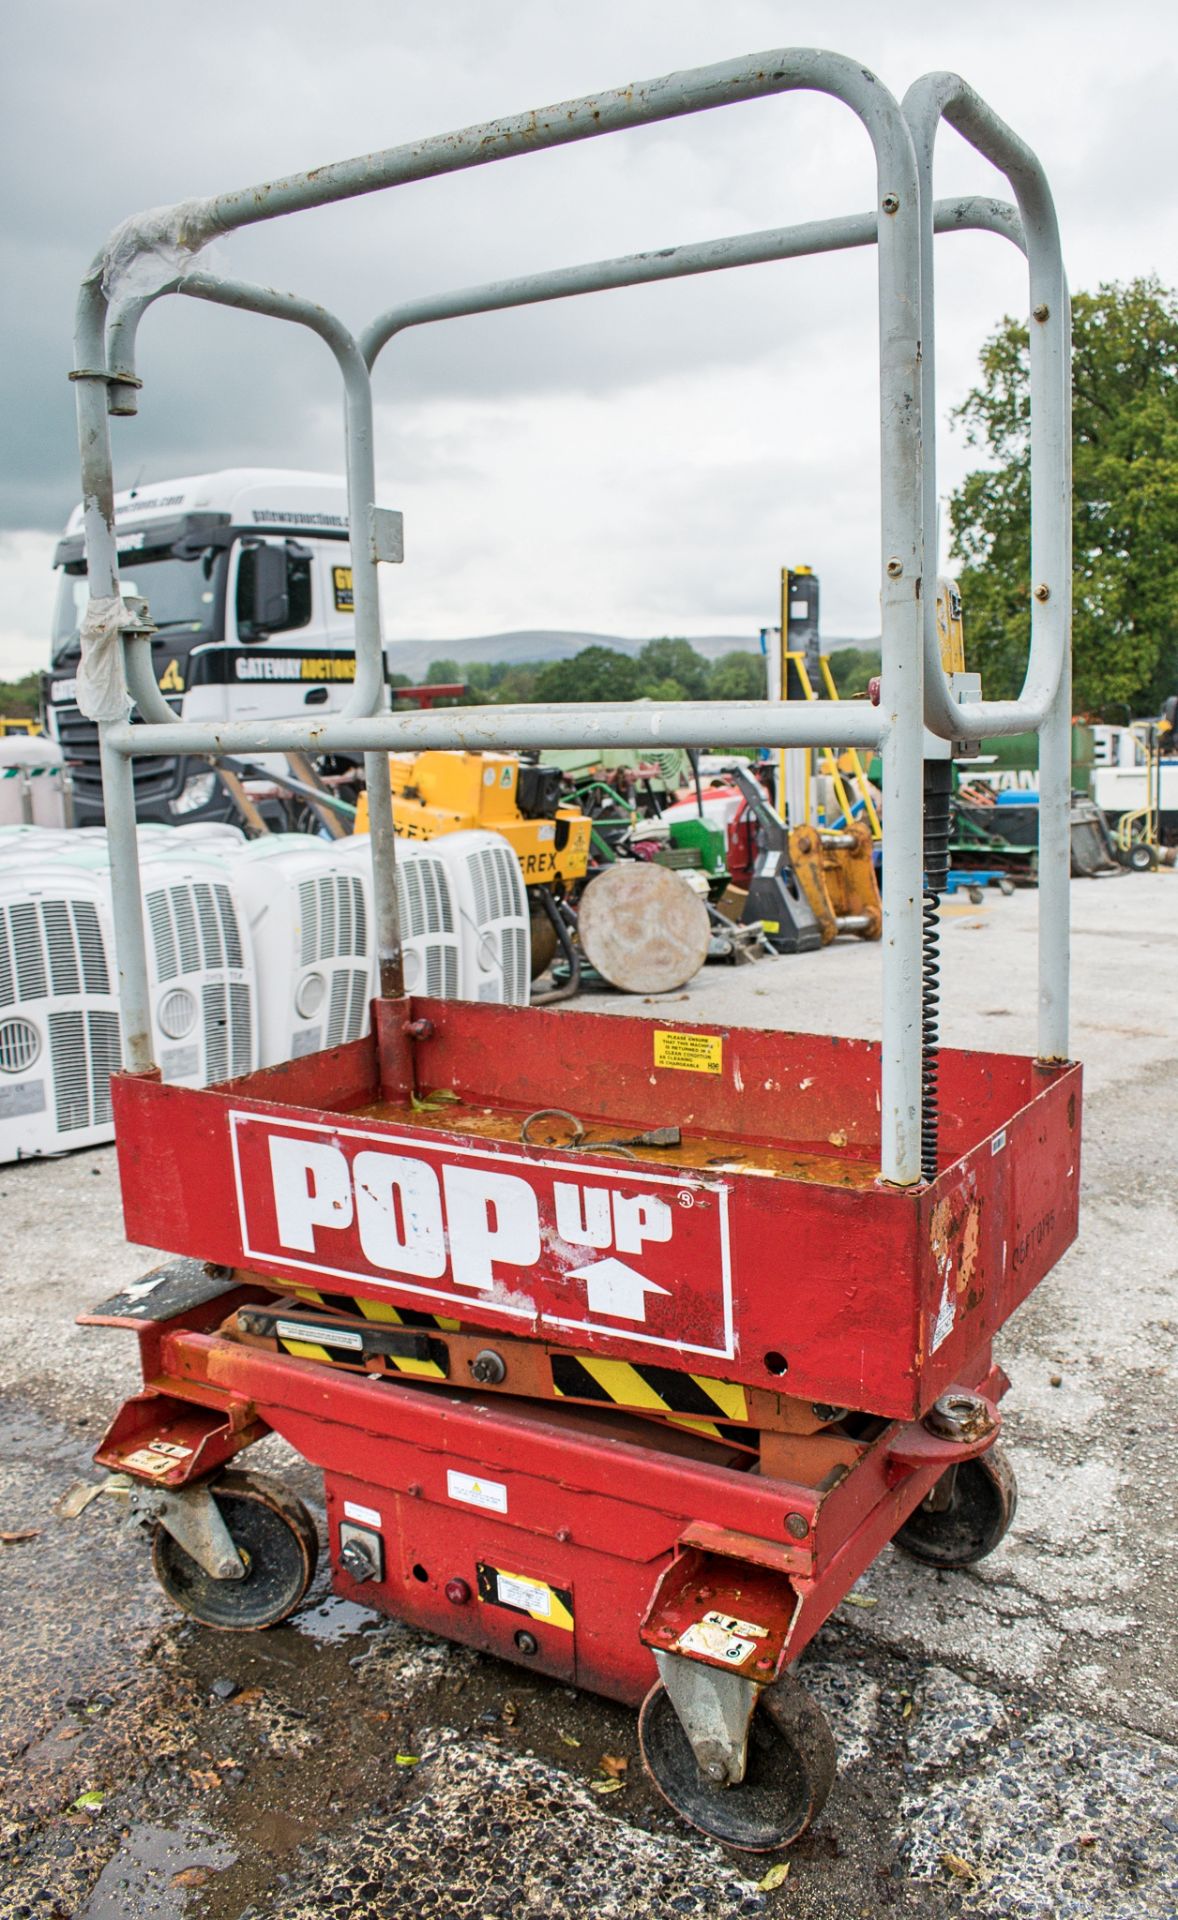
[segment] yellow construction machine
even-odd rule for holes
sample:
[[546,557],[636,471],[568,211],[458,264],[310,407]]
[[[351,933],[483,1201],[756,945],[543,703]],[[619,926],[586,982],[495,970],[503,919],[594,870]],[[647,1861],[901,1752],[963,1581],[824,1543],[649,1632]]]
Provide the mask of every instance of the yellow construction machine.
[[[407,838],[429,839],[458,830],[479,828],[496,832],[509,841],[519,860],[526,886],[567,887],[586,876],[592,823],[575,807],[562,800],[563,777],[559,769],[523,763],[517,754],[431,750],[420,753],[389,755],[395,832]],[[355,824],[356,833],[368,832],[367,794],[361,793]]]
[[[564,798],[564,777],[561,768],[530,763],[511,753],[429,750],[416,754],[389,755],[394,828],[399,837],[429,839],[464,829],[492,830],[508,841],[519,859],[530,908],[533,979],[542,974],[560,950],[568,966],[567,984],[534,998],[534,1003],[568,997],[578,989],[580,964],[571,938],[573,923],[564,900],[588,871],[592,826],[590,819]],[[354,829],[357,834],[369,832],[367,792],[360,794]]]
[[[814,753],[796,749],[778,756],[778,774],[791,829],[788,843],[790,863],[821,931],[824,946],[843,933],[874,941],[882,934],[882,907],[874,863],[874,848],[882,833],[876,794],[859,753],[853,749],[837,754],[826,748]],[[840,698],[818,635],[818,580],[809,567],[782,570],[780,664],[774,677],[784,699]],[[944,577],[936,583],[936,622],[942,660],[947,673],[964,671],[962,600],[956,581]]]

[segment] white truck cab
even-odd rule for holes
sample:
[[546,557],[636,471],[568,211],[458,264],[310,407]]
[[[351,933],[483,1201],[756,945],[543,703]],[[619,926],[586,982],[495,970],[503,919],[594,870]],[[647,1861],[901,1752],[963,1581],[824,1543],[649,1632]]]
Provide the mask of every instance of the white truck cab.
[[[162,694],[182,718],[202,721],[288,717],[343,706],[355,676],[352,585],[345,484],[336,477],[310,472],[241,468],[144,485],[115,495],[121,591],[146,598],[157,633],[153,643],[154,666]],[[79,631],[88,592],[80,505],[55,552],[60,579],[44,698],[47,731],[60,742],[72,769],[78,825],[97,824],[103,819],[97,729],[76,707]],[[134,761],[138,818],[167,821],[225,817],[232,808],[208,763],[178,758]]]

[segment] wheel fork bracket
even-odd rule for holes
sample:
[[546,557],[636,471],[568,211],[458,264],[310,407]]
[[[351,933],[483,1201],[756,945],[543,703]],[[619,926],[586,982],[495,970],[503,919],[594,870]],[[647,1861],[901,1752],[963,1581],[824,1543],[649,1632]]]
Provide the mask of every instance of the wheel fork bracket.
[[209,1577],[220,1580],[242,1580],[247,1570],[208,1484],[198,1484],[187,1488],[163,1490],[138,1485],[130,1495],[130,1508],[137,1518],[158,1523]]
[[749,1727],[759,1688],[757,1683],[734,1672],[728,1672],[680,1654],[656,1650],[654,1656],[664,1687],[703,1774],[717,1786],[737,1786],[744,1780]]

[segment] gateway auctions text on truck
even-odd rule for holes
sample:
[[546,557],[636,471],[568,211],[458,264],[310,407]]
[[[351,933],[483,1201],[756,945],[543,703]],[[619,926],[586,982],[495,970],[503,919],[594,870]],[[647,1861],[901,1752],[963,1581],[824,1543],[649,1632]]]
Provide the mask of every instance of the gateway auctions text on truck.
[[[317,473],[266,469],[232,469],[138,487],[115,495],[121,591],[146,598],[157,634],[152,646],[156,674],[163,696],[186,721],[273,719],[343,707],[355,675],[352,581],[346,496],[343,480]],[[44,677],[45,728],[61,745],[72,770],[77,824],[101,824],[103,811],[97,726],[80,713],[76,700],[80,623],[88,596],[81,506],[77,507],[56,550],[54,564],[60,571],[49,672]],[[209,763],[180,756],[135,761],[136,805],[140,820],[170,821],[225,818],[234,810]]]

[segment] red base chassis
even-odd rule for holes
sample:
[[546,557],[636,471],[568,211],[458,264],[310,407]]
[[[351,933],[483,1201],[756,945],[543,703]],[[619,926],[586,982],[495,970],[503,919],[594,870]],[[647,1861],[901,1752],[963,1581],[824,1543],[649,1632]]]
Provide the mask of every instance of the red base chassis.
[[[172,1314],[138,1314],[130,1297],[91,1318],[139,1331],[146,1389],[122,1409],[96,1457],[164,1489],[202,1480],[271,1428],[325,1472],[336,1589],[416,1624],[636,1704],[657,1676],[652,1650],[678,1651],[680,1634],[709,1611],[766,1628],[739,1670],[763,1685],[788,1665],[943,1474],[993,1443],[1005,1378],[990,1360],[991,1337],[1075,1237],[1079,1167],[1079,1071],[991,1054],[941,1052],[943,1168],[932,1185],[895,1190],[878,1182],[878,1049],[865,1042],[449,1003],[377,1002],[373,1037],[204,1092],[121,1075],[114,1087],[127,1234],[219,1268],[220,1289]],[[532,1375],[481,1390],[444,1337],[416,1383],[242,1340],[237,1314],[280,1296],[315,1305],[338,1329],[368,1321],[498,1338],[497,1353],[531,1353]],[[559,1404],[532,1377],[560,1352],[642,1378],[675,1376],[709,1385],[760,1456],[735,1453],[655,1419]],[[552,1104],[576,1113],[591,1141],[581,1150],[520,1144],[517,1121]],[[924,1423],[935,1401],[957,1389],[987,1403],[966,1437],[941,1437]],[[378,1576],[358,1587],[339,1563],[341,1525],[378,1537]],[[681,1148],[621,1158],[604,1143],[675,1123]]]

